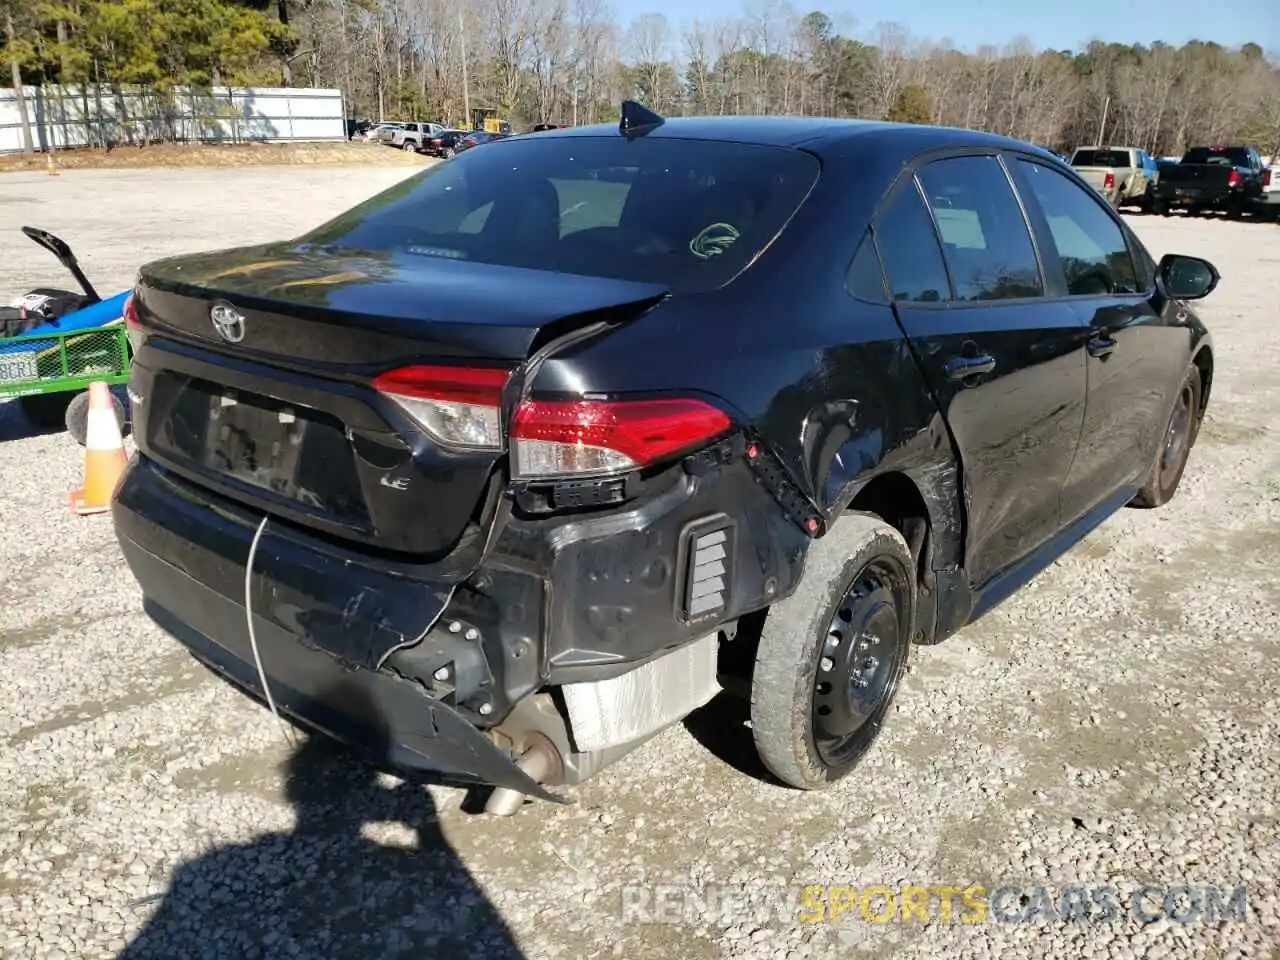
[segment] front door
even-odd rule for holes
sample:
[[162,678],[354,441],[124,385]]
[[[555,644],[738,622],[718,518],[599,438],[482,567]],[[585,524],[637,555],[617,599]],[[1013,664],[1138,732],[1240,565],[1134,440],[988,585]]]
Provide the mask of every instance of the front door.
[[966,565],[971,585],[976,591],[1054,536],[1060,527],[1059,497],[1077,447],[1085,395],[1084,331],[1071,304],[1046,300],[1040,265],[1027,223],[1000,160],[994,155],[948,157],[931,161],[898,188],[874,224],[874,235],[894,296],[896,314],[960,451],[966,511]]
[[1157,445],[1180,379],[1175,375],[1186,349],[1186,331],[1166,324],[1152,306],[1154,275],[1151,265],[1133,257],[1123,230],[1115,214],[1087,191],[1051,167],[1023,157],[1012,164],[1023,193],[1043,224],[1048,256],[1057,260],[1069,302],[1087,331],[1087,400],[1080,445],[1063,491],[1063,519],[1071,523],[1125,489],[1136,490],[1154,459]]

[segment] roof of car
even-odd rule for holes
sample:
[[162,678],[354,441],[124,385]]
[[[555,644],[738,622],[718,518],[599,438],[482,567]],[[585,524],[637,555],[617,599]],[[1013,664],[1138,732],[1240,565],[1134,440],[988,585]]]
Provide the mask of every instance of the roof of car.
[[[916,150],[952,145],[1026,148],[1028,144],[1006,137],[967,129],[856,119],[767,116],[668,117],[663,124],[641,135],[651,138],[722,140],[777,146],[818,148],[822,145],[854,139],[874,149],[877,139],[885,143],[908,143]],[[538,138],[618,135],[618,124],[597,124],[541,131]]]

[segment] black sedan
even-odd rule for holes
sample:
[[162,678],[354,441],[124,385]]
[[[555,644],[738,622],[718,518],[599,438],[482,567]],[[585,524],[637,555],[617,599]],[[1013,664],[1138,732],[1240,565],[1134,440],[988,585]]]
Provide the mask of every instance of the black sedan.
[[1160,507],[1177,491],[1214,383],[1214,345],[1189,303],[1214,291],[1219,276],[1208,261],[1169,253],[1158,261],[1086,182],[1035,146],[988,134],[927,126],[793,118],[664,119],[628,102],[620,123],[514,137],[429,169],[297,239],[147,263],[128,306],[137,453],[114,496],[114,528],[153,617],[192,652],[283,714],[369,749],[398,767],[498,786],[489,809],[509,814],[525,795],[552,799],[727,688],[746,693],[757,751],[778,779],[802,789],[821,788],[853,770],[886,719],[914,644],[936,643],[983,616],[1123,506]]
[[456,141],[454,148],[456,154],[481,145],[509,138],[510,134],[482,131],[473,131],[461,137]]
[[448,129],[427,140],[423,146],[423,152],[429,155],[447,159],[454,156],[457,148],[458,141],[469,136],[473,132],[464,130]]

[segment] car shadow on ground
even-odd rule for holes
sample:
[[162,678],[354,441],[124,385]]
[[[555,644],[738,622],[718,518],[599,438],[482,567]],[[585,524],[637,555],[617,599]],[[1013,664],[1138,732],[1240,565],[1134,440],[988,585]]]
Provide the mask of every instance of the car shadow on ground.
[[779,781],[769,772],[761,760],[755,746],[749,722],[750,716],[750,701],[737,693],[721,692],[705,706],[686,717],[682,724],[696,742],[719,760],[745,775],[771,785],[780,785]]
[[[63,433],[71,444],[76,442],[68,432],[65,417],[65,407],[79,391],[69,391],[65,393],[49,395],[44,404],[44,422],[31,418],[24,409],[24,401],[20,398],[0,399],[0,443]],[[121,404],[126,413],[126,421],[122,429],[122,436],[127,438],[132,432],[132,423],[128,418],[129,402],[125,386],[117,384],[112,386],[110,392]]]
[[[322,735],[304,738],[287,763],[284,792],[297,813],[294,830],[264,835],[248,843],[221,847],[178,867],[153,917],[119,955],[117,960],[280,957],[323,958],[464,958],[469,957],[522,958],[516,939],[444,837],[431,796],[423,786],[404,781],[387,788],[375,767]],[[396,847],[368,837],[361,830],[367,824],[390,822],[412,840]]]
[[18,399],[0,402],[0,442],[13,441],[66,432],[63,424],[40,426],[32,423],[25,415]]

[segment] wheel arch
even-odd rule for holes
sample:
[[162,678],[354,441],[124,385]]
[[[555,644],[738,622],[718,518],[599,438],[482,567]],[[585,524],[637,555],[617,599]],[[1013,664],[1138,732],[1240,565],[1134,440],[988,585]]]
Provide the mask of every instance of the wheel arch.
[[932,545],[933,515],[918,485],[907,473],[895,469],[875,475],[853,495],[843,507],[842,513],[858,512],[874,514],[899,531],[906,541],[914,560],[917,581],[923,583],[928,572]]
[[872,513],[900,532],[907,543],[915,565],[917,588],[915,642],[933,644],[954,632],[968,617],[971,602],[963,565],[963,507],[960,497],[959,473],[952,458],[910,468],[890,468],[872,474],[851,493],[840,512]]

